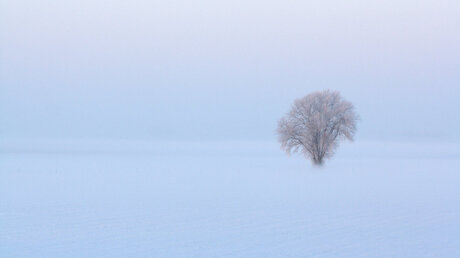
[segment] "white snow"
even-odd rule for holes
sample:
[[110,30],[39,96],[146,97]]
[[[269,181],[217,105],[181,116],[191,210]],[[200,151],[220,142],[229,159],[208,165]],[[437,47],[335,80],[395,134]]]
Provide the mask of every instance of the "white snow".
[[0,145],[0,257],[293,257],[460,257],[460,148],[458,144],[430,143],[357,142],[343,146],[334,158],[318,169],[299,156],[286,157],[276,143],[218,142],[208,143],[97,142],[69,141],[55,142],[3,141]]

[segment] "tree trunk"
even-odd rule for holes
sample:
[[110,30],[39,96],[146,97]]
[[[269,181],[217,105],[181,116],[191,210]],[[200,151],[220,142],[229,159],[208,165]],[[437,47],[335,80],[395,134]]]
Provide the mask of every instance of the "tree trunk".
[[323,157],[318,157],[320,158],[314,158],[313,160],[313,164],[317,166],[322,166],[323,164]]

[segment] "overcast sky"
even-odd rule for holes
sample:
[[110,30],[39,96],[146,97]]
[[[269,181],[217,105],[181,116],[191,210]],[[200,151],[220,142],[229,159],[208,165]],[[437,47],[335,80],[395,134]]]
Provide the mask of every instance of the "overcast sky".
[[143,138],[178,140],[232,139],[239,140],[274,140],[277,120],[288,111],[293,100],[314,91],[324,89],[339,90],[345,98],[353,102],[361,118],[357,135],[358,139],[460,139],[460,1],[424,0],[347,1],[339,0],[293,1],[289,0],[209,1],[168,0],[163,1],[133,0],[129,1],[99,0],[60,1],[55,0],[0,0],[0,138],[56,137],[113,138]]

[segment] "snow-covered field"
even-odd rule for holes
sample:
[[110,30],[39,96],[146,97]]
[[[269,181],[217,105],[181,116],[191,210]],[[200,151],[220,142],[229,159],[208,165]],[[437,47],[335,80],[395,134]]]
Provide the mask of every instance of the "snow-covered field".
[[458,144],[361,142],[343,146],[335,157],[320,169],[315,169],[300,156],[286,157],[274,143],[219,142],[207,143],[79,142],[33,142],[3,141],[0,145],[0,257],[330,257],[460,257],[460,148]]

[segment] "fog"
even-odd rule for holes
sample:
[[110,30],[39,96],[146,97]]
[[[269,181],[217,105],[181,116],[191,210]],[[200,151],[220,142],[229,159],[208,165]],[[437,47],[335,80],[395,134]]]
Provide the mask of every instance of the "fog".
[[456,1],[260,1],[93,1],[16,1],[2,0],[0,10],[0,138],[118,138],[188,140],[275,140],[276,121],[287,111],[294,100],[316,90],[327,89],[338,90],[347,99],[354,103],[361,117],[357,139],[430,139],[448,141],[460,139],[460,72],[460,3]]
[[[424,0],[350,1],[328,0],[301,1],[283,0],[214,1],[80,0],[0,0],[0,257],[331,257],[460,257],[460,173],[460,1]],[[360,117],[354,143],[341,143],[337,153],[321,167],[314,167],[302,155],[286,156],[276,138],[277,122],[291,107],[295,99],[325,88],[339,92],[343,98],[353,103]]]

